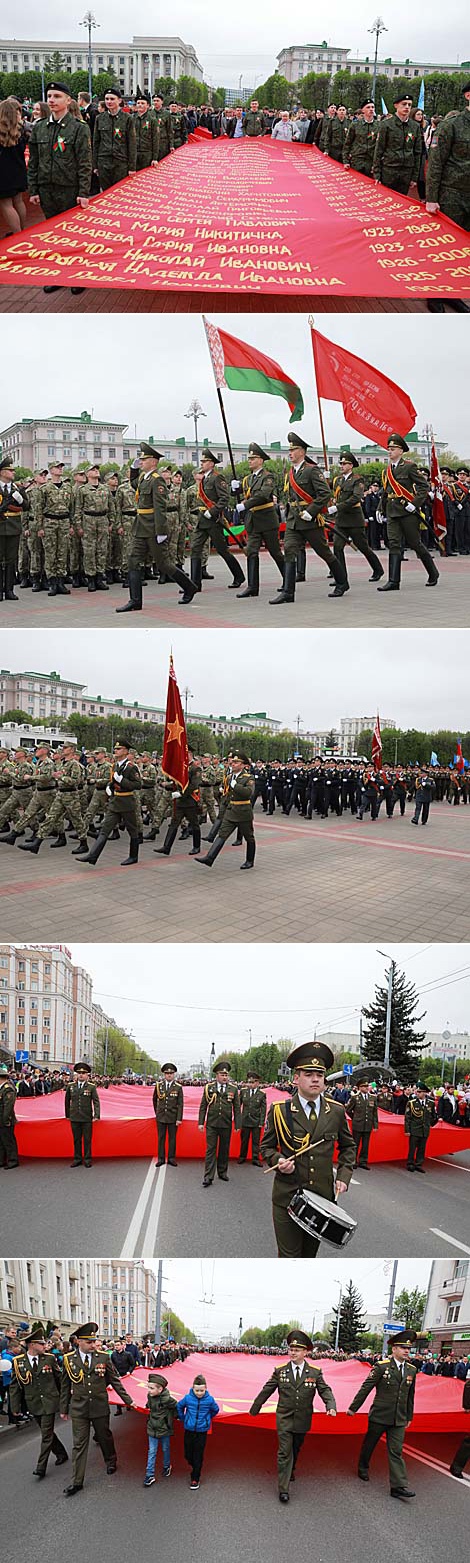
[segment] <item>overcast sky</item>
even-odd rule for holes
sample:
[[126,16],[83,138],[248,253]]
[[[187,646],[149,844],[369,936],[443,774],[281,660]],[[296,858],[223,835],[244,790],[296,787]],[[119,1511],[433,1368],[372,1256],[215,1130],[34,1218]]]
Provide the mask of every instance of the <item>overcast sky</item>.
[[264,711],[293,730],[300,715],[300,732],[322,730],[336,725],[342,716],[380,715],[395,720],[399,726],[431,731],[440,728],[469,729],[468,675],[470,638],[467,630],[374,630],[372,637],[366,630],[227,630],[123,630],[111,628],[104,630],[68,630],[59,638],[57,631],[3,630],[0,642],[1,667],[16,671],[57,672],[87,686],[90,694],[165,707],[171,649],[180,691],[189,686],[188,714],[237,716],[242,713]]
[[[229,1046],[244,1052],[249,1046],[286,1037],[299,1044],[332,1030],[358,1034],[360,1008],[374,997],[376,983],[383,981],[388,962],[372,945],[352,944],[341,946],[341,979],[339,983],[336,946],[284,946],[281,964],[269,945],[233,947],[221,944],[215,962],[212,951],[202,945],[160,947],[71,944],[72,958],[92,975],[95,1002],[133,1034],[138,1044],[161,1063],[170,1056],[181,1070],[198,1061],[208,1062],[213,1041],[217,1053]],[[423,1028],[436,1033],[463,1030],[470,1024],[470,964],[467,950],[458,945],[411,945],[383,946],[385,956],[391,955],[418,989],[419,1013],[425,1014]],[[273,992],[273,961],[278,968]]]
[[[130,42],[133,35],[151,37],[172,32],[194,46],[207,80],[215,85],[237,85],[242,74],[244,87],[266,79],[276,67],[276,54],[289,45],[326,41],[337,47],[350,48],[350,58],[374,55],[374,41],[369,32],[376,16],[369,0],[357,0],[353,10],[347,0],[335,0],[334,7],[313,7],[305,0],[298,0],[293,18],[287,17],[284,0],[269,0],[256,7],[248,0],[237,0],[236,7],[223,10],[217,0],[199,0],[197,11],[192,0],[177,0],[172,11],[156,15],[152,0],[141,0],[131,14],[125,0],[99,0],[93,11],[101,27],[94,37],[106,44],[117,41]],[[452,63],[468,56],[468,37],[461,0],[448,0],[444,8],[437,0],[428,0],[425,12],[411,9],[406,0],[395,0],[383,17],[388,29],[382,36],[379,56]],[[79,26],[81,7],[64,6],[60,0],[48,0],[46,11],[39,11],[33,0],[4,0],[2,11],[3,36],[85,42],[85,31]]]
[[[199,422],[199,436],[217,444],[224,436],[203,324],[200,316],[150,316],[138,341],[133,316],[121,316],[118,334],[112,318],[84,316],[79,320],[64,316],[60,328],[61,360],[60,370],[51,349],[51,333],[48,318],[37,314],[26,320],[9,315],[2,320],[2,352],[10,367],[0,386],[0,431],[23,417],[77,416],[85,409],[98,419],[127,423],[130,435],[163,441],[183,436],[192,444],[194,422],[184,417],[196,396],[207,416]],[[458,317],[395,316],[320,316],[316,323],[323,336],[361,356],[401,386],[411,398],[417,413],[416,427],[421,434],[428,423],[437,437],[463,458],[470,454],[467,408],[467,359],[465,339]],[[309,443],[318,444],[320,437],[308,316],[213,315],[209,318],[225,330],[272,356],[301,388],[305,406],[301,429]],[[227,391],[223,394],[232,440],[285,441],[289,426],[289,410],[283,398]],[[366,440],[345,423],[340,403],[323,402],[327,444],[346,441],[359,448]],[[27,355],[28,375],[23,372]]]
[[[277,1261],[245,1260],[164,1260],[164,1300],[196,1334],[207,1341],[232,1333],[237,1336],[241,1317],[244,1330],[254,1325],[265,1328],[271,1323],[295,1320],[309,1332],[322,1329],[324,1315],[338,1304],[340,1281],[345,1289],[351,1279],[362,1297],[365,1311],[372,1313],[387,1311],[393,1264],[393,1259],[358,1260],[335,1257],[312,1266],[301,1260],[291,1260],[280,1266]],[[396,1281],[395,1296],[404,1288],[427,1291],[431,1260],[399,1260]],[[157,1274],[157,1264],[149,1259],[147,1266]]]

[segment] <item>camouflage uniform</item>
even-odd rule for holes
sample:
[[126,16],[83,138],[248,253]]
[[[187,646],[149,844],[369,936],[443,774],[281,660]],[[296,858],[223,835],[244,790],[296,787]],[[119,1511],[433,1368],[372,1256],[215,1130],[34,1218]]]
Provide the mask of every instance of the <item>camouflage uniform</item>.
[[419,174],[422,152],[422,137],[420,125],[411,119],[403,123],[396,115],[390,115],[383,119],[378,130],[372,167],[372,176],[384,186],[390,188],[403,195],[407,195],[411,184],[416,182]]
[[142,116],[136,113],[134,117],[134,124],[136,139],[136,165],[137,171],[150,166],[154,161],[158,161],[160,136],[158,119],[154,111],[149,108]]
[[159,831],[160,826],[166,818],[172,818],[172,793],[174,789],[174,783],[164,776],[159,766],[157,778],[157,782],[160,787],[160,795],[157,799],[154,818],[154,827]]
[[155,766],[151,760],[142,759],[141,765],[142,781],[142,793],[146,808],[148,812],[151,828],[155,827],[156,820],[157,802],[156,790],[157,780],[157,771]]
[[[197,484],[194,483],[182,488],[180,506],[180,527],[178,537],[178,563],[182,566],[187,553],[191,551],[191,542],[200,512],[200,507]],[[206,567],[210,554],[210,537],[207,537],[203,547],[201,558],[203,571]]]
[[45,572],[44,550],[43,541],[37,534],[39,523],[38,519],[39,509],[39,500],[43,485],[40,487],[34,483],[28,492],[29,503],[30,507],[28,519],[29,529],[30,566],[33,579],[40,578]]
[[49,811],[52,805],[57,786],[57,767],[55,759],[52,755],[48,756],[38,761],[35,767],[35,775],[36,785],[34,794],[24,814],[18,823],[17,830],[17,835],[23,835],[27,827],[33,827],[35,835],[37,822],[43,818]]
[[81,782],[81,766],[77,759],[61,760],[58,776],[58,790],[43,821],[36,830],[36,837],[43,841],[48,834],[59,834],[64,833],[67,820],[71,821],[80,839],[84,839],[85,833],[78,793]]
[[[11,759],[8,751],[2,752],[0,748],[0,808],[3,810],[5,804],[11,799],[12,793],[13,769]],[[8,811],[3,817],[9,819]]]
[[62,480],[58,483],[50,480],[38,491],[39,495],[36,514],[37,530],[44,530],[44,546],[45,570],[49,580],[58,579],[64,580],[67,570],[68,548],[72,516],[72,486],[70,480]]
[[168,487],[167,494],[167,515],[168,537],[168,553],[171,565],[176,565],[177,560],[178,544],[180,525],[180,496],[171,483]]
[[332,159],[343,163],[343,153],[345,137],[347,129],[347,119],[340,120],[336,114],[328,123],[325,138],[325,150]]
[[214,793],[214,788],[216,784],[217,775],[215,765],[209,764],[203,768],[200,783],[202,806],[203,811],[209,816],[211,823],[214,823],[217,816],[217,812]]
[[347,124],[343,148],[343,163],[353,169],[371,177],[373,160],[379,125],[373,121],[369,124],[361,117]]
[[21,759],[14,761],[11,766],[12,792],[0,808],[0,830],[8,820],[12,826],[22,817],[34,794],[35,778],[35,768],[27,757]]
[[115,496],[115,523],[117,530],[122,529],[122,549],[121,562],[123,575],[127,575],[133,530],[137,512],[135,493],[130,482],[127,478],[120,485]]
[[83,531],[83,553],[85,574],[90,578],[104,575],[106,569],[109,535],[109,531],[113,521],[114,509],[113,498],[107,487],[101,483],[94,485],[88,484],[77,492],[75,504],[75,526],[78,532]]
[[441,212],[465,229],[470,232],[470,110],[466,108],[459,113],[447,115],[439,125],[431,146],[426,181],[426,201],[438,202]]
[[87,835],[94,822],[96,815],[102,815],[106,808],[106,788],[109,782],[110,766],[111,760],[100,758],[93,764],[92,773],[92,787],[91,796],[84,817],[84,829],[83,834]]
[[172,113],[170,109],[170,118],[172,125],[173,147],[176,149],[187,143],[188,135],[185,115],[179,111]]
[[136,169],[136,136],[133,116],[120,109],[114,116],[107,110],[96,115],[93,143],[93,165],[98,173],[102,190],[107,189],[121,180]]

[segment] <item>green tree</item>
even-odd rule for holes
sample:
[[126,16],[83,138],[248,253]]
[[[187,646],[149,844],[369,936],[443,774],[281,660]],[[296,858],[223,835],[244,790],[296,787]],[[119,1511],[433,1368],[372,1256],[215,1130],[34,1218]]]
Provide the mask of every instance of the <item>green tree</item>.
[[297,100],[297,89],[296,85],[289,83],[286,78],[276,71],[262,84],[255,88],[252,95],[253,99],[257,99],[261,108],[265,106],[271,108],[279,110],[290,108],[292,103]]
[[393,1311],[393,1318],[404,1323],[405,1328],[413,1330],[419,1330],[423,1321],[427,1298],[427,1293],[416,1287],[410,1291],[405,1288],[395,1296]]
[[[425,1015],[417,1015],[418,997],[414,986],[397,967],[396,963],[392,962],[391,1024],[390,1037],[390,1063],[400,1081],[405,1084],[415,1081],[419,1072],[420,1058],[424,1048],[425,1034],[417,1029]],[[388,995],[388,984],[377,984],[373,1003],[363,1008],[362,1013],[366,1023],[363,1035],[363,1057],[366,1062],[383,1061],[385,1052],[386,1022]]]
[[153,83],[152,90],[152,97],[155,95],[161,96],[165,104],[176,97],[176,86],[175,81],[171,78],[163,77],[165,78],[156,78]]
[[301,83],[297,83],[297,90],[298,98],[302,106],[311,113],[316,108],[326,110],[329,100],[330,78],[327,74],[317,74],[312,72],[306,74]]
[[352,1280],[350,1280],[342,1296],[340,1306],[333,1309],[333,1320],[330,1327],[330,1344],[335,1345],[338,1316],[339,1310],[339,1328],[338,1345],[340,1350],[353,1351],[359,1344],[360,1338],[365,1328],[366,1320],[363,1310],[363,1301]]
[[185,1324],[173,1310],[167,1308],[162,1310],[161,1323],[162,1327],[161,1338],[164,1339],[170,1336],[179,1343],[183,1340],[189,1344],[194,1344],[196,1341],[196,1337],[189,1327]]
[[115,1024],[101,1026],[97,1032],[94,1064],[98,1074],[105,1073],[109,1076],[121,1075],[128,1068],[134,1072],[156,1075],[161,1071],[158,1061],[139,1048],[132,1036]]
[[54,50],[50,55],[46,56],[44,63],[44,72],[46,81],[48,77],[62,80],[64,76],[69,74],[65,57],[59,50]]
[[5,724],[9,724],[34,725],[34,719],[27,713],[19,709],[13,709],[0,714],[0,725]]
[[208,94],[208,90],[203,83],[188,75],[181,75],[176,82],[176,97],[178,101],[184,105],[194,105],[198,106],[207,101]]

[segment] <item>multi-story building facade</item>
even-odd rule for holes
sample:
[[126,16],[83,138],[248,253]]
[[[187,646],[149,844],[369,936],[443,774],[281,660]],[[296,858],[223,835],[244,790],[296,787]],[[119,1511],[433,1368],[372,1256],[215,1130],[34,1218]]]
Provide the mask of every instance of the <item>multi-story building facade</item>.
[[432,1351],[452,1351],[466,1356],[470,1354],[470,1261],[466,1259],[453,1259],[433,1260],[422,1328],[430,1334]]
[[0,944],[0,1048],[3,1059],[14,1060],[17,1052],[27,1053],[30,1064],[51,1069],[65,1067],[70,1069],[79,1057],[93,1063],[96,1035],[106,1018],[100,1008],[93,1004],[92,978],[82,967],[74,964],[66,945],[23,946],[10,944]]
[[[106,42],[95,36],[92,40],[92,71],[94,76],[109,71],[125,96],[134,96],[137,87],[151,89],[155,80],[165,78],[177,81],[181,75],[188,75],[199,81],[203,81],[203,70],[193,46],[185,43],[178,36],[160,37],[134,36],[131,42]],[[85,34],[72,42],[37,39],[30,40],[0,39],[0,69],[1,73],[36,71],[47,72],[49,60],[54,53],[59,53],[65,63],[65,71],[70,74],[80,70],[88,71],[88,46]]]
[[[356,741],[362,731],[373,731],[375,725],[376,717],[368,716],[363,717],[349,718],[342,718],[340,721],[340,733],[341,739],[344,743],[351,740]],[[381,729],[396,729],[396,724],[395,720],[384,717],[380,717]]]
[[[339,70],[348,70],[352,76],[362,73],[373,75],[374,65],[373,56],[351,57],[351,49],[329,44],[325,41],[319,44],[296,45],[285,48],[277,55],[278,72],[291,83],[300,82],[310,73],[334,76]],[[377,61],[377,73],[393,81],[400,77],[420,80],[433,72],[450,73],[464,71],[468,74],[470,62],[456,63],[439,63],[426,61],[396,60],[387,57]]]
[[102,1260],[64,1258],[0,1260],[0,1328],[13,1327],[32,1320],[55,1323],[68,1335],[80,1322],[90,1319],[96,1320],[102,1337],[115,1339],[128,1331],[138,1338],[153,1331],[155,1322],[156,1284],[155,1276],[142,1261]]
[[[109,699],[100,695],[92,697],[87,694],[85,686],[69,679],[62,679],[59,673],[42,674],[32,671],[15,673],[0,668],[0,714],[15,710],[25,711],[26,716],[63,722],[73,714],[107,718],[115,716],[161,724],[165,722],[165,708],[137,701],[127,702],[122,698]],[[266,713],[244,713],[237,717],[207,715],[191,712],[190,721],[206,724],[215,735],[229,735],[238,730],[279,732],[283,724]],[[17,732],[17,743],[21,741],[22,729],[19,725]]]

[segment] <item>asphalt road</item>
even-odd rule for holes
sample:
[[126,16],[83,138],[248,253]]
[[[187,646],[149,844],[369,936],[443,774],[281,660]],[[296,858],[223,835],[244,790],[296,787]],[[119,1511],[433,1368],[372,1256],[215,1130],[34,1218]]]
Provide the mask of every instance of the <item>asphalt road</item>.
[[[71,1254],[78,1256],[240,1257],[251,1254],[264,1258],[275,1257],[276,1250],[271,1219],[271,1177],[247,1165],[230,1164],[230,1185],[216,1181],[210,1189],[202,1190],[202,1162],[181,1161],[178,1168],[156,1169],[153,1160],[96,1160],[92,1169],[69,1170],[69,1162],[32,1160],[22,1162],[14,1177],[1,1177],[0,1236],[2,1251],[11,1257]],[[356,1258],[380,1255],[399,1257],[456,1257],[470,1252],[470,1150],[450,1159],[427,1161],[425,1176],[408,1173],[402,1164],[381,1164],[355,1174],[345,1204],[359,1225],[347,1253]],[[331,1258],[336,1251],[323,1244],[319,1258]]]
[[[208,1441],[201,1488],[190,1492],[179,1427],[172,1443],[173,1475],[144,1492],[142,1485],[146,1453],[145,1416],[131,1413],[111,1421],[118,1453],[118,1473],[108,1478],[98,1449],[91,1444],[85,1489],[74,1500],[65,1500],[62,1491],[71,1466],[57,1470],[51,1462],[45,1483],[37,1483],[32,1475],[38,1444],[37,1432],[28,1430],[0,1435],[0,1465],[7,1505],[3,1502],[2,1553],[4,1563],[81,1563],[98,1555],[101,1563],[118,1563],[128,1555],[152,1558],[159,1537],[163,1556],[173,1563],[186,1563],[191,1554],[207,1563],[239,1563],[241,1546],[247,1557],[314,1557],[316,1563],[376,1563],[386,1548],[387,1563],[462,1563],[468,1552],[470,1480],[456,1481],[447,1470],[457,1438],[408,1437],[406,1454],[410,1483],[417,1497],[407,1505],[390,1500],[385,1447],[376,1450],[367,1489],[355,1476],[360,1438],[307,1438],[300,1455],[297,1478],[288,1507],[278,1505],[275,1470],[276,1440],[274,1432],[219,1426]],[[70,1449],[70,1424],[62,1423],[60,1435]]]

